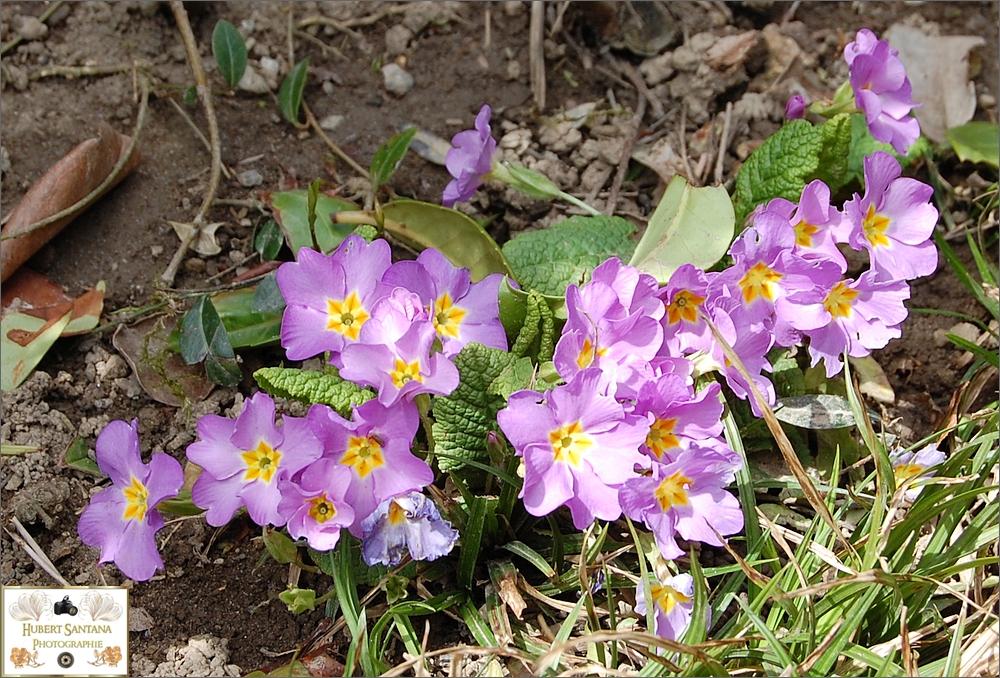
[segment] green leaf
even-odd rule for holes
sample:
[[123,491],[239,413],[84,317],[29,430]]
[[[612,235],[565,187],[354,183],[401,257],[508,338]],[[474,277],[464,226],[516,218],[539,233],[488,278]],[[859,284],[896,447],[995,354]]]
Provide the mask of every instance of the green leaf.
[[284,79],[280,87],[278,96],[281,113],[286,120],[295,125],[299,124],[299,114],[310,60],[306,58],[295,65]]
[[187,516],[200,515],[205,513],[205,509],[195,505],[191,497],[191,491],[187,489],[182,489],[177,496],[167,499],[162,500],[155,505],[159,512],[165,512],[180,516]]
[[965,124],[948,129],[946,134],[960,160],[977,163],[981,162],[990,165],[996,169],[1000,163],[1000,128],[997,124],[984,121],[972,121]]
[[503,163],[498,165],[490,172],[490,176],[506,183],[516,189],[536,199],[551,199],[561,197],[561,191],[555,183],[543,175],[535,171],[514,163]]
[[[313,233],[309,225],[308,191],[304,188],[263,194],[263,200],[271,210],[280,227],[295,258],[302,247],[313,248]],[[323,253],[330,253],[355,229],[351,224],[334,224],[331,219],[331,214],[343,211],[352,211],[357,209],[357,205],[319,193],[315,211],[315,243]]]
[[490,384],[488,388],[488,393],[500,396],[506,400],[514,392],[528,388],[534,375],[534,366],[530,358],[525,356],[517,359],[505,368]]
[[280,331],[284,301],[273,274],[269,274],[256,288],[246,288],[215,293],[209,296],[228,334],[229,342],[234,349],[260,346],[277,343],[280,339]]
[[298,400],[308,404],[327,404],[343,416],[350,417],[351,405],[359,405],[373,398],[375,394],[368,390],[338,376],[293,368],[267,367],[256,370],[254,376],[260,387],[273,396]]
[[501,545],[504,549],[523,558],[536,567],[541,573],[547,577],[552,578],[556,576],[556,572],[542,556],[529,546],[520,541],[513,541]]
[[268,261],[275,260],[284,242],[284,237],[278,224],[274,219],[268,219],[258,232],[255,239],[254,247],[263,261]]
[[290,537],[277,529],[269,527],[263,527],[263,541],[268,552],[279,564],[288,564],[296,561],[298,549]]
[[[251,311],[255,313],[268,314],[281,314],[286,306],[285,300],[276,279],[276,273],[272,272],[264,276],[253,291],[251,302]],[[226,322],[225,315],[222,322]]]
[[278,593],[279,599],[287,605],[289,611],[294,614],[298,614],[307,611],[311,611],[315,609],[315,604],[316,594],[315,590],[309,589],[292,588]]
[[462,543],[457,573],[457,581],[459,585],[467,589],[472,589],[474,582],[474,571],[480,551],[488,503],[486,497],[473,497],[469,512],[469,517],[462,535]]
[[493,238],[476,222],[464,214],[438,205],[412,200],[395,200],[382,207],[386,219],[385,230],[405,244],[419,251],[428,248],[437,248],[453,265],[470,269],[473,283],[478,281],[495,272],[513,277],[513,272]]
[[97,464],[91,457],[90,449],[84,438],[77,436],[65,451],[64,458],[64,463],[68,466],[87,473],[102,477],[104,476]]
[[780,421],[803,428],[820,430],[853,427],[855,422],[848,400],[842,396],[823,394],[812,394],[801,396],[777,399],[775,415]]
[[[486,433],[496,429],[496,413],[506,405],[505,399],[488,392],[489,385],[516,359],[510,353],[473,342],[466,345],[454,360],[460,376],[460,383],[456,390],[448,396],[435,398],[433,407],[436,420],[432,428],[436,449],[458,458],[489,463],[489,456],[486,445]],[[442,471],[450,471],[462,466],[460,461],[441,457],[438,464]]]
[[930,142],[923,136],[919,137],[915,143],[910,146],[906,155],[902,155],[896,152],[890,144],[877,141],[872,137],[862,114],[853,114],[851,118],[851,145],[848,160],[848,169],[847,182],[855,179],[863,183],[864,177],[863,160],[877,151],[883,151],[891,154],[900,164],[904,169],[916,159],[930,150]]
[[636,231],[633,224],[619,217],[594,217],[574,216],[547,229],[523,233],[503,245],[503,252],[523,290],[534,290],[553,296],[563,296],[569,284],[583,284],[593,269],[608,258],[617,257],[626,262],[632,255],[636,246],[630,236]]
[[661,284],[665,284],[676,269],[687,262],[704,270],[716,263],[726,252],[733,238],[735,219],[733,205],[725,188],[721,186],[696,188],[687,183],[684,177],[677,175],[670,182],[629,262],[643,272],[653,275]]
[[990,350],[955,334],[947,333],[946,338],[959,348],[969,351],[990,364],[994,367],[1000,367],[1000,357],[995,350]]
[[418,128],[412,127],[393,136],[382,145],[375,154],[370,165],[369,174],[372,191],[376,194],[380,187],[388,182],[404,157]]
[[223,19],[218,21],[214,29],[212,38],[213,54],[220,71],[230,89],[235,88],[243,76],[247,63],[247,50],[242,37],[234,26],[229,22]]
[[820,127],[822,147],[818,157],[818,167],[814,177],[823,181],[830,189],[832,194],[836,194],[839,188],[846,183],[848,176],[848,160],[852,136],[851,114],[843,113],[835,116]]
[[198,101],[198,97],[197,88],[193,85],[185,89],[184,93],[183,98],[184,103],[189,106],[194,106]]
[[806,179],[816,173],[819,165],[818,156],[823,146],[823,134],[806,120],[792,120],[767,139],[747,159],[738,173],[733,198],[737,230],[741,230],[747,217],[756,206],[777,197],[797,202],[806,183]]
[[73,313],[69,312],[32,339],[25,346],[13,339],[20,334],[33,334],[45,327],[45,321],[20,312],[7,312],[0,320],[0,390],[9,391],[20,385],[31,373],[68,325]]
[[192,365],[204,360],[207,377],[215,383],[225,386],[235,386],[241,378],[241,371],[235,359],[235,354],[224,325],[209,296],[201,296],[182,319],[180,329],[180,352],[186,363]]

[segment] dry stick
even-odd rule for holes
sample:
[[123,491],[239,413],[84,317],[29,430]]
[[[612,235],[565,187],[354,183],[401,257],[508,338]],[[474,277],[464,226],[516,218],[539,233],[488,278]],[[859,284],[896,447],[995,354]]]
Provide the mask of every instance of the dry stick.
[[11,521],[21,536],[20,537],[12,533],[4,526],[4,530],[13,540],[21,545],[32,559],[56,581],[64,586],[70,586],[70,583],[64,578],[60,574],[52,562],[21,523],[17,517],[13,517]]
[[720,140],[714,178],[716,184],[721,184],[723,178],[724,160],[728,147],[733,107],[732,102],[727,102],[723,127]]
[[196,83],[197,91],[204,107],[209,128],[212,158],[209,185],[200,208],[192,224],[194,227],[189,235],[182,240],[167,269],[161,276],[161,280],[168,286],[172,285],[181,263],[191,244],[198,235],[205,217],[212,206],[219,183],[221,171],[221,150],[218,126],[210,87],[204,71],[196,42],[187,13],[181,0],[171,0],[170,6],[179,28],[186,52]]
[[[182,107],[171,97],[167,97],[167,100],[173,105],[175,109],[189,126],[207,150],[211,153],[211,144],[201,131]],[[228,168],[222,163],[221,170],[228,180],[233,177]],[[218,204],[217,200],[214,204]]]
[[334,143],[320,126],[312,112],[303,99],[302,106],[307,118],[307,124],[312,127],[320,137],[336,155],[342,159],[364,178],[369,178],[369,172],[348,155]]
[[844,536],[814,484],[805,471],[795,451],[769,405],[744,365],[742,360],[721,334],[716,326],[706,313],[699,309],[699,314],[705,321],[728,361],[746,381],[752,396],[758,405],[766,424],[775,440],[787,465],[800,484],[803,493],[814,509],[828,525],[836,536],[844,545],[847,551],[859,562],[860,558],[854,547]]
[[28,74],[29,81],[35,81],[43,78],[61,76],[71,80],[80,77],[102,76],[130,72],[134,68],[130,65],[98,66],[66,66],[54,65],[40,68]]
[[687,176],[688,181],[693,185],[700,185],[694,173],[688,159],[686,141],[686,104],[682,104],[679,134],[681,157]]
[[661,100],[653,94],[646,84],[643,78],[631,63],[624,61],[615,61],[616,65],[620,68],[627,78],[651,106],[653,117],[660,118],[666,113]]
[[531,6],[529,56],[531,88],[536,108],[540,111],[545,109],[546,97],[546,79],[544,59],[544,16],[545,10],[544,3],[540,0],[532,0]]
[[320,47],[325,57],[328,50],[331,52],[342,61],[350,60],[337,48],[327,44],[318,38],[304,31],[299,30],[295,30],[294,35],[312,42]]
[[324,25],[329,26],[337,30],[345,33],[356,39],[361,38],[361,34],[353,30],[343,23],[327,17],[315,16],[317,17],[308,17],[300,21],[296,24],[296,28],[302,29],[312,25]]
[[612,216],[616,210],[619,193],[627,171],[632,151],[639,133],[646,108],[646,98],[639,94],[637,108],[629,136],[622,150],[622,156],[617,167],[617,171],[610,190],[604,212],[606,216]]
[[46,227],[72,214],[95,199],[115,181],[129,160],[137,145],[139,137],[143,127],[148,107],[149,85],[145,78],[142,78],[142,95],[136,125],[132,133],[131,140],[125,152],[114,166],[108,176],[91,192],[69,207],[51,216],[32,224],[26,228],[18,231],[0,236],[0,241],[20,237]]
[[[64,4],[64,0],[59,0],[48,8],[37,18],[40,22],[44,23]],[[1,48],[0,49],[0,55],[5,54],[23,41],[23,36],[18,35]]]

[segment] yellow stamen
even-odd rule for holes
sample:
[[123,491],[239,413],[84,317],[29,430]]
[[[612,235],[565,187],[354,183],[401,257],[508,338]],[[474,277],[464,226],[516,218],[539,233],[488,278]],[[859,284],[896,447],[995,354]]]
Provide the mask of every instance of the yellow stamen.
[[577,421],[550,432],[549,436],[556,462],[566,461],[573,465],[578,466],[585,450],[593,445],[593,441],[584,433],[581,424]]
[[668,615],[677,604],[692,602],[692,598],[668,585],[653,584],[650,589],[651,595],[658,606]]
[[311,507],[308,513],[316,522],[321,524],[331,519],[337,515],[337,510],[324,494],[310,500]]
[[346,299],[342,300],[327,299],[327,308],[328,316],[327,329],[337,332],[354,341],[358,339],[362,325],[370,318],[370,314],[364,309],[356,292],[352,292]]
[[794,229],[796,238],[796,245],[803,247],[812,247],[812,236],[820,230],[817,226],[810,224],[803,220],[801,220],[795,225]]
[[585,339],[576,362],[581,370],[586,368],[591,365],[595,357],[604,356],[607,352],[608,348],[597,348],[595,351],[595,347],[589,337]]
[[414,361],[408,364],[397,357],[395,364],[395,369],[390,373],[393,383],[397,389],[401,389],[403,385],[412,380],[423,383],[423,377],[420,373],[421,370],[419,360]]
[[662,511],[665,512],[673,506],[688,505],[687,489],[690,488],[692,481],[683,475],[678,471],[663,480],[656,489],[654,493]]
[[893,467],[896,483],[898,484],[912,477],[919,475],[925,471],[925,467],[911,463],[905,463],[894,467]]
[[374,469],[383,466],[385,462],[381,444],[371,436],[364,437],[350,436],[347,449],[340,461],[340,463],[353,467],[359,477],[364,478]]
[[453,338],[459,338],[459,327],[463,319],[467,315],[467,311],[458,307],[454,306],[449,293],[445,292],[442,296],[437,299],[434,305],[433,323],[438,335]]
[[127,503],[123,516],[125,520],[137,519],[141,522],[144,518],[148,509],[148,489],[137,479],[132,475],[130,485],[123,490],[124,495]]
[[890,243],[889,239],[884,233],[890,224],[889,218],[879,214],[876,214],[874,205],[869,205],[868,211],[863,219],[863,228],[865,236],[869,241],[873,247],[882,246],[888,247]]
[[666,451],[680,446],[678,438],[672,432],[677,422],[677,418],[663,419],[657,418],[651,427],[646,440],[646,446],[655,454],[658,459],[662,459]]
[[705,297],[696,295],[688,290],[681,290],[674,297],[671,303],[667,305],[668,323],[675,324],[681,320],[691,323],[697,322],[697,308],[705,301]]
[[834,318],[841,317],[849,317],[852,312],[852,302],[859,294],[859,292],[847,286],[844,281],[840,281],[831,289],[824,301],[824,307]]
[[403,522],[407,517],[407,511],[394,500],[390,502],[387,516],[391,525],[397,525]]
[[751,268],[747,272],[738,283],[743,292],[744,301],[749,304],[759,296],[769,301],[773,301],[776,297],[776,284],[783,276],[760,261]]
[[278,450],[272,448],[262,439],[255,448],[242,453],[242,458],[247,465],[244,480],[249,481],[260,480],[266,484],[270,483],[277,470],[282,453]]

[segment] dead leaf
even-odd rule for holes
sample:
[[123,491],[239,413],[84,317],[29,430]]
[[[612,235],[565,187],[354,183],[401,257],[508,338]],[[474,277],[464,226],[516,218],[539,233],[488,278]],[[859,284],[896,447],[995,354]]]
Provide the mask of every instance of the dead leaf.
[[912,100],[922,104],[912,112],[919,122],[923,133],[938,144],[947,141],[946,130],[972,120],[977,104],[974,84],[969,80],[968,54],[971,50],[985,44],[984,38],[973,36],[930,36],[921,29],[896,23],[884,35],[892,48],[897,50],[912,86]]
[[758,41],[760,32],[756,30],[750,30],[739,34],[722,37],[706,51],[705,57],[709,66],[718,71],[728,71],[743,64],[751,50],[755,47]]
[[[192,242],[190,246],[194,251],[203,256],[215,256],[221,252],[221,248],[215,238],[215,232],[225,222],[215,222],[202,225],[197,238]],[[168,221],[177,235],[182,241],[186,240],[195,229],[193,224],[180,222]]]
[[1,303],[4,313],[14,311],[47,321],[50,323],[62,317],[68,312],[72,312],[71,319],[60,336],[72,336],[86,333],[96,327],[101,315],[106,287],[104,281],[100,281],[93,289],[75,299],[66,294],[61,287],[45,276],[30,269],[20,268],[3,287]]
[[179,354],[169,349],[168,342],[170,334],[177,328],[177,317],[155,317],[146,319],[131,326],[121,326],[114,334],[112,342],[132,368],[143,390],[153,399],[170,406],[181,407],[186,399],[192,402],[198,402],[208,396],[215,385],[206,378],[203,363],[188,366]]
[[[82,142],[56,163],[34,184],[15,209],[1,231],[5,235],[19,232],[72,206],[85,197],[105,180],[131,143],[131,138],[116,132],[105,123],[99,126],[99,136]],[[71,214],[43,228],[23,236],[0,242],[0,281],[4,281],[26,261],[91,203],[87,203]],[[123,179],[137,166],[141,157],[137,147],[113,183],[106,188],[105,193]]]
[[509,607],[516,617],[520,620],[523,612],[526,607],[526,603],[517,588],[516,571],[510,571],[505,573],[498,581],[498,593],[505,604]]
[[[10,312],[0,317],[0,376],[0,390],[7,391],[13,390],[25,380],[55,342],[70,321],[71,313],[67,312],[64,316],[48,323],[42,320],[20,312]],[[25,335],[33,335],[29,340]]]
[[684,174],[685,170],[681,157],[676,153],[667,137],[662,137],[651,145],[638,148],[632,153],[632,158],[653,170],[665,184],[669,184],[670,180],[677,174]]

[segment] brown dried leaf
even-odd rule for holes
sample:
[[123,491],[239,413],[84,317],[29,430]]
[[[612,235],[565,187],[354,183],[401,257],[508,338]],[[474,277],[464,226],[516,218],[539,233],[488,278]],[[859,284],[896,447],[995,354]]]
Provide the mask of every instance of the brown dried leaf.
[[[105,285],[102,280],[96,287],[75,299],[67,295],[61,287],[45,276],[27,268],[22,268],[17,271],[3,287],[2,296],[3,313],[18,311],[30,316],[47,321],[45,326],[34,335],[42,332],[67,313],[72,311],[70,322],[63,330],[60,336],[71,336],[87,333],[98,324],[103,307]],[[35,337],[19,338],[12,332],[10,338],[24,347]]]
[[718,71],[728,71],[743,63],[752,49],[757,45],[760,31],[752,30],[743,33],[722,37],[706,51],[705,57],[709,66]]

